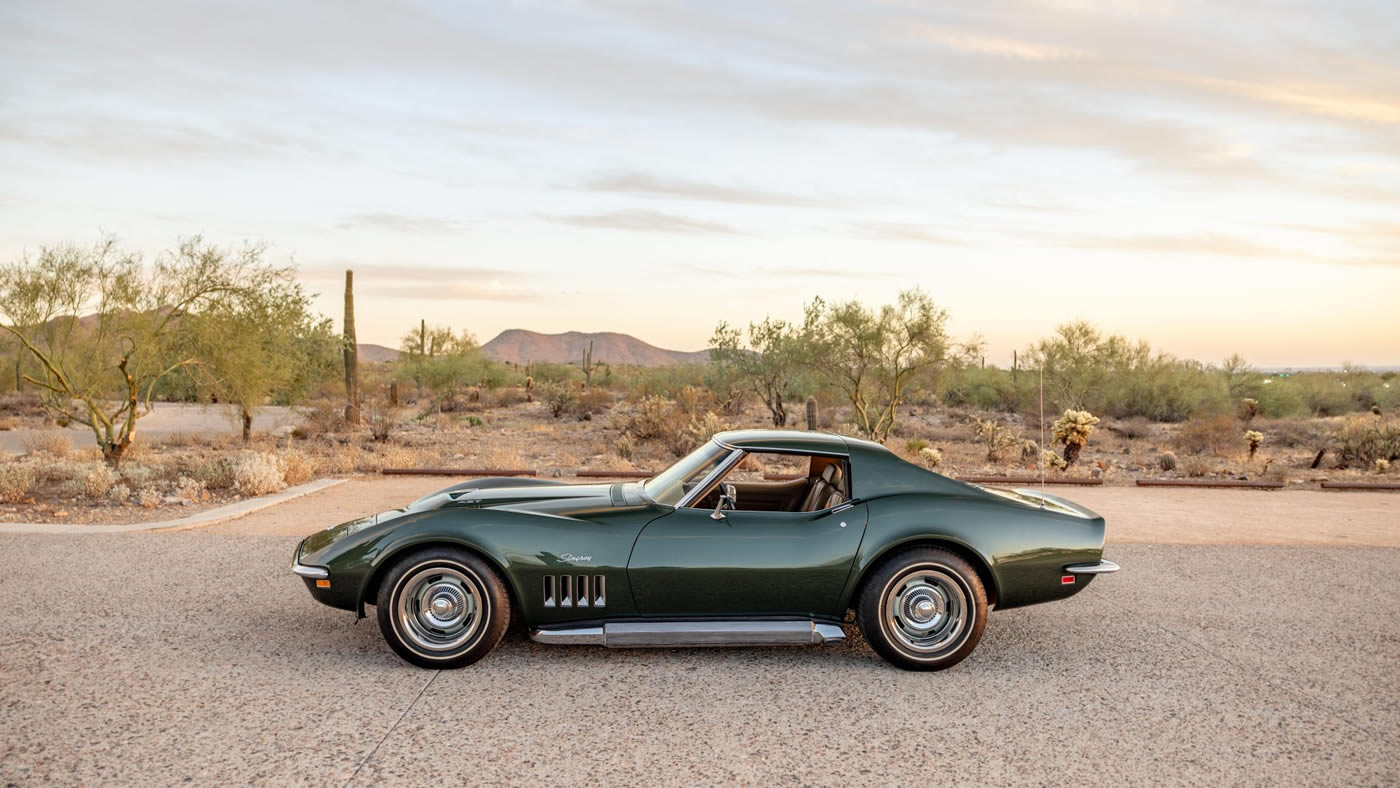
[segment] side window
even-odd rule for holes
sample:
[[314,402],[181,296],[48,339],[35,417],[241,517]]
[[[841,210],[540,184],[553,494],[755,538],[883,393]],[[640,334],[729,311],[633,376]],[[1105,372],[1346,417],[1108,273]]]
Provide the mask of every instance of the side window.
[[[743,460],[726,474],[720,483],[733,485],[735,496],[734,511],[815,512],[833,507],[850,498],[846,458],[795,454],[754,452],[746,455]],[[695,503],[695,507],[712,509],[719,505],[721,488],[717,486]]]

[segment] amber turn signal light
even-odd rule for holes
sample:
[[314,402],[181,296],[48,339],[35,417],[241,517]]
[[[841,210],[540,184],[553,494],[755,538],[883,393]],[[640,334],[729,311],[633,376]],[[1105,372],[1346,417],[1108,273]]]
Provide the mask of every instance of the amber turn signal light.
[[319,579],[315,581],[318,588],[330,588],[332,583],[327,579]]

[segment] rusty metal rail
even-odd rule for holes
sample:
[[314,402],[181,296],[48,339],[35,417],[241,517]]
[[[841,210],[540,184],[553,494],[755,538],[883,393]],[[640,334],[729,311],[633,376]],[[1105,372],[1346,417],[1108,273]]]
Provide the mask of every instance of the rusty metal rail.
[[627,478],[648,479],[656,475],[655,472],[631,470],[623,471],[587,470],[579,470],[574,473],[574,476],[580,478]]
[[1347,490],[1359,491],[1361,490],[1382,491],[1400,491],[1400,483],[1349,482],[1339,482],[1325,481],[1320,484],[1323,489]]
[[1285,483],[1276,481],[1218,480],[1184,479],[1137,479],[1136,485],[1142,487],[1210,488],[1278,489],[1284,488]]
[[[1041,482],[1041,478],[1024,476],[1020,477],[971,475],[953,477],[960,481],[981,484],[1009,484],[1038,486]],[[1047,475],[1044,479],[1044,484],[1050,485],[1102,486],[1103,482],[1102,478],[1084,477],[1057,477]]]
[[490,477],[534,477],[538,474],[535,470],[519,469],[471,469],[435,468],[383,468],[380,473],[384,475],[418,475],[441,476]]

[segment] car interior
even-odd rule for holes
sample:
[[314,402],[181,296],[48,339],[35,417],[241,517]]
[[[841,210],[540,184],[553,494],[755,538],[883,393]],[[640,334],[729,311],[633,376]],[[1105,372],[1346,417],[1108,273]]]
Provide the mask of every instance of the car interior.
[[[849,499],[848,477],[845,460],[834,457],[763,454],[750,454],[691,506],[698,509],[714,509],[719,505],[723,484],[732,485],[736,494],[734,511],[817,512],[837,506]],[[752,461],[757,457],[779,458],[790,463],[794,460],[805,461],[808,465],[806,473],[795,478],[780,478],[791,474],[777,474],[764,471],[764,463]]]

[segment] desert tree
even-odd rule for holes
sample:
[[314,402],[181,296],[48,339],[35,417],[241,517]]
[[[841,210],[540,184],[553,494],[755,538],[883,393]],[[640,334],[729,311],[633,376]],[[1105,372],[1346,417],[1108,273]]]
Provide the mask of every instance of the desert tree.
[[199,360],[180,340],[179,325],[188,315],[212,308],[285,274],[263,261],[263,248],[252,244],[234,249],[220,249],[197,236],[185,239],[146,265],[138,254],[123,252],[111,237],[87,248],[70,245],[52,246],[0,268],[0,327],[15,337],[33,361],[35,370],[24,374],[25,381],[37,387],[44,407],[61,423],[78,423],[90,428],[105,460],[117,466],[135,436],[137,420],[150,410],[152,391],[163,378]]
[[441,355],[454,351],[459,343],[459,338],[455,336],[451,328],[446,326],[429,326],[425,320],[420,320],[420,325],[403,336],[400,343],[402,368],[415,385],[418,399],[422,398],[428,369],[434,359]]
[[710,364],[727,369],[739,379],[763,401],[775,426],[785,426],[788,419],[786,403],[792,399],[794,382],[802,370],[802,341],[798,328],[786,321],[766,318],[761,322],[748,324],[747,342],[739,329],[722,322],[717,326],[711,339]]
[[961,354],[976,353],[978,348],[954,344],[947,333],[947,311],[937,307],[929,296],[917,288],[900,292],[895,303],[872,309],[855,300],[830,305],[818,297],[806,307],[802,332],[805,360],[835,389],[842,393],[853,408],[856,426],[865,436],[877,441],[885,441],[896,423],[898,408],[911,382],[956,362]]
[[329,319],[317,317],[309,310],[310,300],[288,269],[260,284],[213,304],[182,322],[182,330],[199,363],[188,367],[201,389],[231,406],[240,424],[244,443],[251,439],[253,417],[258,409],[275,398],[283,404],[296,404],[320,383],[333,377],[340,345]]

